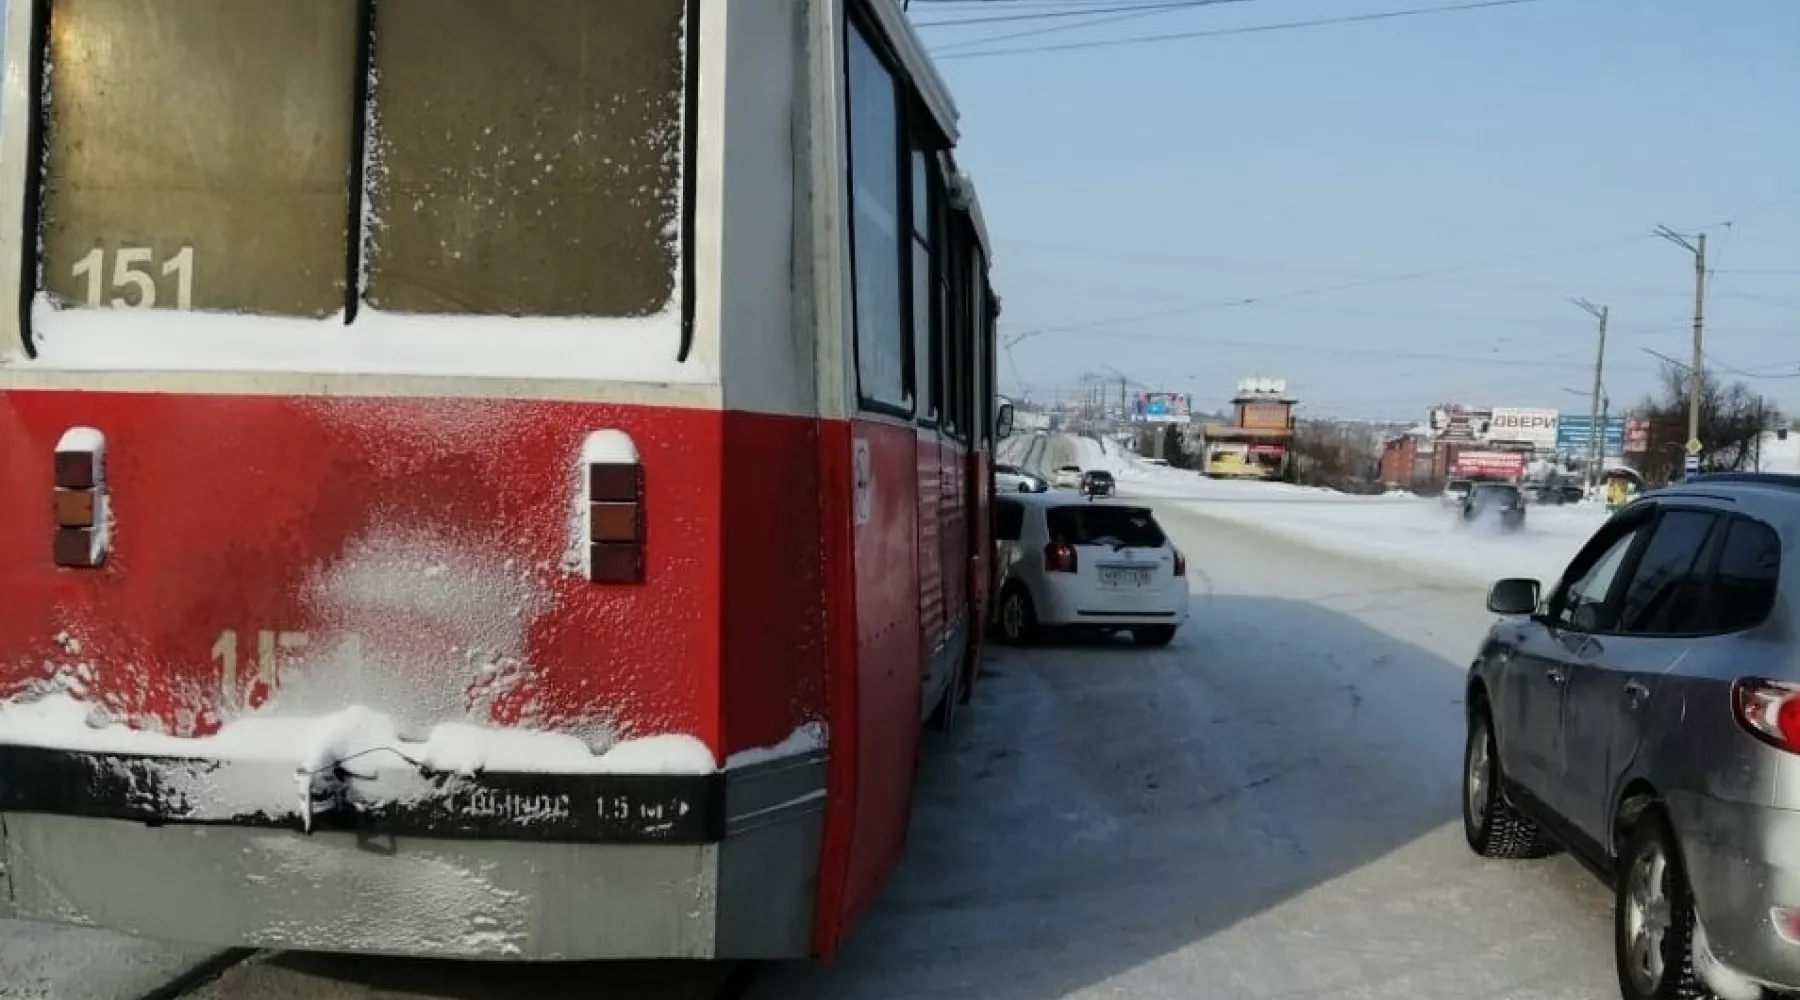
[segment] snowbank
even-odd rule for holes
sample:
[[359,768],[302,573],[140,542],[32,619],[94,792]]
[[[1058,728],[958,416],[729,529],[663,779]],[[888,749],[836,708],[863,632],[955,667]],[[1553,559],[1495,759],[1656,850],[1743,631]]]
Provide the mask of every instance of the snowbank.
[[1082,438],[1074,443],[1081,466],[1112,470],[1127,492],[1175,500],[1199,514],[1252,525],[1319,548],[1396,563],[1482,585],[1502,576],[1527,576],[1545,580],[1556,579],[1576,551],[1607,518],[1603,503],[1530,507],[1524,529],[1513,534],[1463,523],[1455,510],[1437,500],[1399,492],[1376,496],[1353,496],[1326,489],[1275,483],[1207,479],[1195,472],[1151,465],[1113,446]]
[[619,741],[598,754],[576,736],[546,731],[488,728],[462,723],[437,724],[420,740],[404,739],[394,718],[360,705],[319,716],[248,716],[230,721],[211,736],[184,738],[105,721],[94,715],[95,705],[59,692],[26,702],[0,702],[0,742],[96,753],[290,763],[299,771],[313,771],[352,759],[387,753],[386,765],[402,761],[433,771],[474,775],[482,771],[515,771],[539,773],[637,773],[682,774],[708,773],[717,767],[711,750],[697,738],[684,735],[662,735]]

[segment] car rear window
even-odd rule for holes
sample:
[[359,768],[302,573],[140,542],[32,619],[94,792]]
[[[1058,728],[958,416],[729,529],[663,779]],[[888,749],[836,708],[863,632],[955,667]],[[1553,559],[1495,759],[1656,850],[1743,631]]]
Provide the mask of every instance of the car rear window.
[[1744,518],[1733,518],[1720,552],[1708,601],[1709,623],[1715,631],[1728,632],[1751,628],[1761,623],[1773,609],[1780,570],[1780,540],[1775,532],[1763,524]]
[[1103,545],[1119,547],[1159,547],[1165,543],[1166,537],[1149,509],[1144,508],[1108,505],[1070,505],[1051,508],[1046,513],[1048,531],[1052,542],[1076,545]]

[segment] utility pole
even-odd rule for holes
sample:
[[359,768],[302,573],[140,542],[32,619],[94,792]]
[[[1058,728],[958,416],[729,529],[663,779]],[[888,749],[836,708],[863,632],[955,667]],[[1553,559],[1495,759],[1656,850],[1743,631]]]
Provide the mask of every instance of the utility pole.
[[1706,266],[1705,261],[1706,233],[1700,232],[1695,242],[1663,225],[1654,232],[1659,236],[1688,250],[1693,254],[1695,263],[1695,300],[1693,324],[1693,338],[1689,393],[1689,443],[1699,440],[1699,420],[1703,366],[1703,310]]
[[1598,346],[1591,399],[1588,479],[1590,490],[1598,486],[1600,466],[1604,459],[1605,416],[1601,411],[1602,375],[1609,307],[1597,306],[1585,299],[1573,299],[1573,303],[1598,319]]

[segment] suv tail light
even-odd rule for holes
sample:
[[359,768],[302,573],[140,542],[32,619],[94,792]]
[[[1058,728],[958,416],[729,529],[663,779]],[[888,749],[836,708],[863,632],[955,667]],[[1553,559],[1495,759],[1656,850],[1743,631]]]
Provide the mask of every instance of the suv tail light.
[[1187,561],[1183,552],[1178,548],[1173,548],[1174,572],[1174,576],[1179,577],[1185,577],[1187,569]]
[[1050,572],[1062,572],[1073,573],[1077,571],[1078,562],[1075,547],[1066,543],[1051,543],[1044,548],[1045,571]]
[[1757,678],[1741,678],[1733,682],[1732,695],[1734,713],[1738,722],[1750,735],[1776,748],[1800,755],[1800,685]]

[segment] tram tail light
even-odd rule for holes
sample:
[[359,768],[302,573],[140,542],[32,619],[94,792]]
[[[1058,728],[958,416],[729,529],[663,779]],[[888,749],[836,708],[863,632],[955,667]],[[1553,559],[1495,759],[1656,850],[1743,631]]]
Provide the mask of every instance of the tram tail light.
[[103,435],[91,428],[77,427],[66,431],[54,451],[52,508],[53,512],[52,554],[55,565],[70,568],[96,568],[104,563],[108,548],[108,515],[104,463],[105,444]]
[[630,439],[619,431],[604,431],[591,434],[583,449],[585,521],[588,552],[588,580],[598,583],[639,583],[643,581],[645,528],[642,468]]
[[1076,548],[1066,543],[1050,543],[1044,548],[1044,564],[1046,572],[1062,572],[1073,573],[1077,571],[1078,563]]

